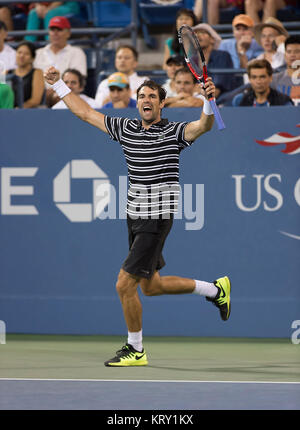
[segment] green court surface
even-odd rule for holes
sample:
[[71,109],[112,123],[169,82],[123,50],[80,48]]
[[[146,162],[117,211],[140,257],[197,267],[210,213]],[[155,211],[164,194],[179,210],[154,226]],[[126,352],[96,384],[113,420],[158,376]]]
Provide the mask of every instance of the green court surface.
[[114,356],[116,351],[126,342],[126,337],[112,336],[68,336],[46,335],[19,335],[7,335],[6,344],[0,344],[0,379],[17,379],[22,378],[29,379],[116,380],[179,381],[228,381],[237,382],[241,381],[262,382],[300,382],[300,345],[295,345],[288,339],[252,339],[230,338],[199,338],[145,337],[144,344],[150,364],[146,367],[116,368],[106,368],[102,362]]

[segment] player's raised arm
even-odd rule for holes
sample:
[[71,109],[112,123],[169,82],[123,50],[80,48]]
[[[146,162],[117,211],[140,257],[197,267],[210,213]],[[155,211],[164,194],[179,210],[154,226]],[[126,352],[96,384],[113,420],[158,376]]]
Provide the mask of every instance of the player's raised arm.
[[64,102],[67,106],[76,116],[94,126],[107,133],[107,129],[106,128],[103,114],[96,111],[92,108],[82,99],[71,91],[67,85],[60,78],[60,74],[58,70],[51,66],[44,73],[44,78],[47,83],[51,85],[53,89],[57,94]]
[[204,83],[205,91],[201,91],[202,95],[204,95],[205,99],[203,107],[202,114],[199,120],[190,122],[185,129],[185,136],[184,134],[185,139],[189,141],[193,141],[206,132],[211,130],[214,122],[214,115],[209,102],[208,101],[208,97],[215,97],[215,87],[211,79],[212,78],[207,78],[205,85]]

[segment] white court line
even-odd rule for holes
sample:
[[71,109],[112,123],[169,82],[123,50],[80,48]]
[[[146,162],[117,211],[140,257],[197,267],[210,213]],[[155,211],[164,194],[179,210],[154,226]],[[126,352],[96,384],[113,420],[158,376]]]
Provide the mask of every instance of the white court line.
[[53,382],[127,382],[125,383],[132,382],[141,382],[146,383],[144,382],[159,383],[218,383],[241,384],[300,384],[300,382],[292,381],[229,381],[225,381],[215,380],[211,381],[203,380],[140,380],[142,379],[137,380],[115,379],[65,379],[43,378],[0,378],[0,381],[39,381],[44,382],[42,381]]

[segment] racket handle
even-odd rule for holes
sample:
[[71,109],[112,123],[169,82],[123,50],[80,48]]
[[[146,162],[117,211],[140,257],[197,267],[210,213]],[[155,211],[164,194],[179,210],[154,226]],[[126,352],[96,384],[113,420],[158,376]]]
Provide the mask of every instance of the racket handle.
[[224,123],[219,110],[217,106],[214,98],[210,99],[209,98],[209,102],[213,111],[215,118],[215,119],[217,123],[218,129],[221,130],[225,129],[226,127]]

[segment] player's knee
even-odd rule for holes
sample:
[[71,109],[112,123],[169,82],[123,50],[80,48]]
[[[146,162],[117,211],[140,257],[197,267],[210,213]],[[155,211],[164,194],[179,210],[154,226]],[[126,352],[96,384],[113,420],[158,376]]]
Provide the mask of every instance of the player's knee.
[[155,290],[154,290],[150,288],[142,288],[142,291],[145,296],[155,296],[156,294]]
[[122,297],[122,296],[127,295],[129,288],[128,282],[125,282],[127,281],[123,279],[123,280],[118,279],[116,283],[116,289],[119,296]]
[[146,280],[145,280],[140,283],[142,291],[145,296],[153,296],[160,295],[162,294],[161,289],[160,283],[158,282],[153,282]]
[[116,288],[117,292],[120,297],[121,298],[130,294],[134,293],[137,287],[138,283],[137,279],[136,279],[132,277],[127,273],[123,271],[119,274],[118,279],[116,283]]

